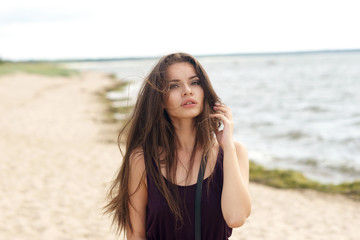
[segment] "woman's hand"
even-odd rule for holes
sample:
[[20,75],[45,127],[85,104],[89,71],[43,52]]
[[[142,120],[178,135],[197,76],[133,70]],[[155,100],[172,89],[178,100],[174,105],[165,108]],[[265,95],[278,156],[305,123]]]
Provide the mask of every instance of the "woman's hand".
[[234,145],[233,136],[233,130],[234,126],[233,122],[232,115],[230,108],[225,105],[216,103],[214,107],[213,106],[214,110],[218,113],[213,114],[209,114],[211,118],[217,118],[221,120],[223,124],[223,129],[216,132],[216,135],[218,142],[223,149],[228,146],[232,146]]

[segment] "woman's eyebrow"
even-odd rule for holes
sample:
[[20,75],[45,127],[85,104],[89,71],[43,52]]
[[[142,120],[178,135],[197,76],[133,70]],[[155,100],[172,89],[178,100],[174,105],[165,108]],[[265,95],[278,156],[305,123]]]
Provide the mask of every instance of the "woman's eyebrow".
[[199,76],[195,75],[189,78],[190,80],[195,78],[199,78],[197,77]]
[[[176,79],[173,79],[169,80],[169,82],[180,82],[180,80]],[[197,77],[199,76],[195,75],[190,77],[187,79],[191,80],[195,78],[199,78]]]

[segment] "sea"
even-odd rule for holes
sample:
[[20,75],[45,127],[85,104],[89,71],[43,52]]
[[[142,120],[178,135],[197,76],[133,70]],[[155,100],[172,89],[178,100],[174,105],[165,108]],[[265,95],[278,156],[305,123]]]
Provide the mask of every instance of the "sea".
[[[245,145],[249,152],[249,159],[270,169],[289,169],[299,171],[309,178],[324,183],[339,183],[360,180],[360,51],[319,52],[276,54],[248,54],[213,56],[198,56],[197,58],[208,74],[215,90],[223,102],[232,109],[234,124],[234,140],[239,141]],[[121,92],[109,92],[108,98],[114,101],[128,97],[127,104],[133,104],[136,100],[137,93],[143,80],[157,61],[157,57],[146,59],[126,59],[73,62],[66,64],[73,69],[99,71],[114,74],[118,79],[132,82]]]

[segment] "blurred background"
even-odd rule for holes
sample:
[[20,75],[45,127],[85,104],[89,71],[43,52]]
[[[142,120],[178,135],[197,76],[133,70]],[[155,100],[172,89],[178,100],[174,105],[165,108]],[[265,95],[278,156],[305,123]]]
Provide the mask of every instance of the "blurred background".
[[[0,74],[9,72],[11,64],[49,62],[80,71],[94,71],[110,74],[120,81],[128,83],[125,88],[109,90],[106,95],[114,109],[127,105],[133,104],[140,84],[160,56],[174,52],[186,52],[196,56],[209,75],[215,89],[223,102],[232,108],[235,126],[234,138],[248,146],[250,160],[263,175],[262,165],[270,171],[276,169],[293,170],[320,184],[338,184],[357,181],[358,187],[360,176],[360,99],[360,60],[359,1],[353,0],[250,0],[198,1],[135,0],[131,1],[113,0],[92,1],[74,0],[51,1],[39,0],[13,0],[2,2],[0,6]],[[114,111],[114,118],[120,120],[124,117],[122,113]]]
[[[40,0],[24,1],[13,0],[2,3],[0,10],[0,56],[3,60],[20,61],[38,60],[63,61],[82,61],[77,64],[71,64],[72,68],[103,71],[116,74],[118,78],[140,83],[160,55],[178,51],[188,52],[198,57],[210,75],[215,88],[224,102],[233,108],[237,128],[235,138],[248,146],[253,160],[272,168],[278,167],[300,170],[313,179],[335,183],[354,180],[360,176],[360,111],[356,104],[359,100],[360,80],[360,32],[356,30],[360,19],[357,1],[222,1],[128,1],[44,1]],[[136,95],[138,84],[131,87],[131,97]]]

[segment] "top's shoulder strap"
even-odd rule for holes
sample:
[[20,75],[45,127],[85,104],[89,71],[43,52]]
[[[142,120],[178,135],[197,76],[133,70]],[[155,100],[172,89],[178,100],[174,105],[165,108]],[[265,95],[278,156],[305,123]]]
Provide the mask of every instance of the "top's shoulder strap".
[[207,162],[207,155],[205,155],[205,158],[202,158],[197,181],[196,189],[195,206],[195,240],[200,240],[201,238],[201,201],[202,191],[203,179]]

